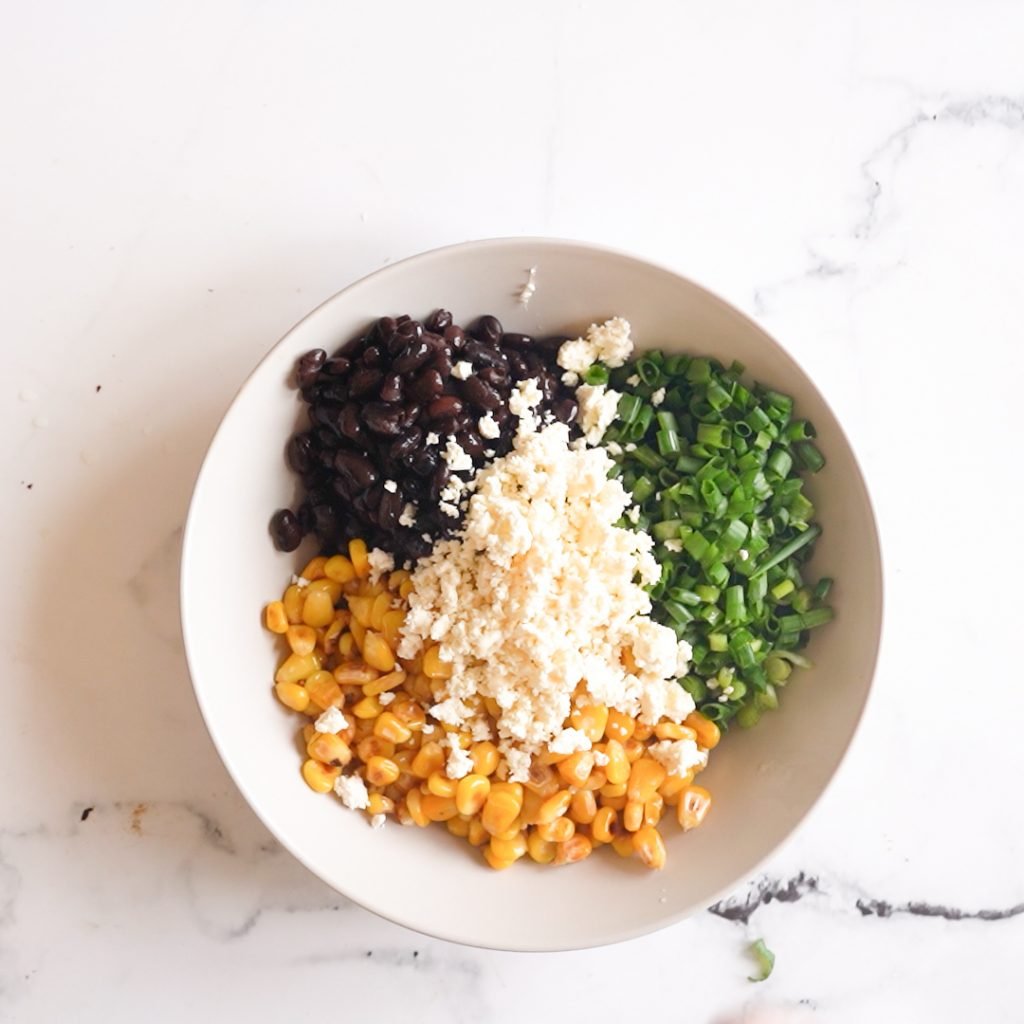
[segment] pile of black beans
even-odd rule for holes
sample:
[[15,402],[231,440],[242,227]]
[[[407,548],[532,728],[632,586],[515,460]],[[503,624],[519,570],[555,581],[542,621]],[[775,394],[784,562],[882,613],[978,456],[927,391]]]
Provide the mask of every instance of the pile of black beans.
[[[323,552],[335,552],[354,536],[394,554],[398,563],[428,554],[436,540],[452,533],[461,521],[439,509],[451,472],[443,456],[447,439],[452,436],[472,459],[475,468],[510,451],[518,419],[508,409],[509,395],[518,381],[534,377],[543,396],[538,412],[574,425],[578,409],[573,390],[562,384],[556,356],[563,337],[537,338],[505,331],[494,316],[482,316],[467,330],[454,324],[451,313],[439,309],[422,322],[403,316],[382,318],[330,356],[323,350],[312,350],[298,359],[295,376],[308,410],[309,427],[288,441],[287,460],[304,484],[305,496],[297,510],[279,509],[271,520],[271,535],[278,549],[291,552],[308,533],[317,535]],[[482,438],[477,422],[489,412],[501,429],[498,438]],[[452,369],[460,361],[470,362],[473,371],[465,380],[453,376]],[[415,523],[406,526],[398,522],[409,502],[416,507]],[[439,443],[428,444],[431,433],[439,436]]]

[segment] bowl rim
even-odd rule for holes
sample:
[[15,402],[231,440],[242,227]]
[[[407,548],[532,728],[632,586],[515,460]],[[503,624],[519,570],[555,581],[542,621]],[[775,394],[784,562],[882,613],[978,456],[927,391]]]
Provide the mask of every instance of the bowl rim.
[[278,347],[301,326],[344,297],[349,291],[400,266],[416,263],[425,266],[457,251],[499,249],[527,246],[536,249],[575,249],[628,261],[673,278],[703,293],[706,297],[762,335],[789,358],[811,384],[833,419],[841,440],[846,444],[867,509],[872,543],[871,559],[878,565],[877,626],[864,697],[846,743],[829,778],[785,836],[768,850],[740,877],[701,902],[705,910],[748,883],[772,859],[789,846],[836,781],[862,731],[864,721],[875,695],[878,666],[884,637],[885,561],[876,512],[857,451],[830,403],[798,359],[756,320],[709,288],[672,267],[625,250],[590,241],[547,236],[492,236],[448,244],[410,255],[362,276],[326,298],[297,321],[262,355],[232,395],[211,436],[194,479],[181,539],[178,597],[183,646],[192,692],[208,735],[228,775],[254,815],[289,854],[331,889],[377,916],[422,935],[475,948],[527,953],[562,952],[595,948],[617,944],[660,931],[697,913],[694,905],[652,920],[649,926],[638,926],[608,937],[599,937],[579,943],[532,944],[514,943],[492,945],[452,931],[442,921],[430,929],[406,919],[401,912],[376,906],[373,900],[365,901],[333,884],[313,869],[299,848],[267,822],[258,809],[259,802],[222,747],[197,680],[186,610],[186,595],[192,570],[189,557],[190,540],[196,527],[198,497],[206,477],[217,442],[236,403]]

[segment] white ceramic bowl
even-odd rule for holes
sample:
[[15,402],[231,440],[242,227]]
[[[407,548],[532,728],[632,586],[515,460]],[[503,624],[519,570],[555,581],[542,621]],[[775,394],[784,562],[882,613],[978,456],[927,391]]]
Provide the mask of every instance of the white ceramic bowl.
[[[196,485],[184,538],[181,591],[184,638],[197,699],[219,754],[249,804],[281,843],[326,883],[376,913],[424,933],[468,944],[512,950],[556,950],[594,946],[641,935],[702,909],[743,880],[790,835],[820,797],[845,754],[865,707],[879,647],[882,606],[881,566],[875,523],[862,477],[844,433],[821,395],[795,361],[758,326],[714,295],[675,273],[633,257],[588,245],[549,239],[501,239],[468,243],[418,255],[354,283],[312,312],[269,353],[241,388],[213,440]],[[730,731],[700,779],[713,793],[714,808],[702,828],[687,835],[667,827],[668,865],[658,873],[604,851],[573,867],[551,869],[524,862],[498,874],[483,865],[478,853],[440,828],[370,830],[363,815],[346,811],[334,797],[312,794],[300,777],[295,717],[274,699],[271,687],[278,645],[261,627],[261,611],[304,562],[305,548],[288,556],[274,551],[266,529],[271,512],[294,501],[295,485],[281,452],[300,415],[300,399],[288,382],[296,356],[314,347],[332,350],[382,314],[424,316],[439,305],[452,310],[458,323],[491,312],[508,328],[535,334],[575,333],[594,321],[621,314],[632,323],[638,345],[739,359],[752,377],[795,396],[799,415],[812,419],[829,464],[808,486],[824,527],[813,568],[834,577],[835,622],[815,634],[809,653],[817,668],[796,674],[784,692],[782,711],[765,715],[757,729]],[[537,267],[536,291],[527,309],[516,300],[530,267]]]

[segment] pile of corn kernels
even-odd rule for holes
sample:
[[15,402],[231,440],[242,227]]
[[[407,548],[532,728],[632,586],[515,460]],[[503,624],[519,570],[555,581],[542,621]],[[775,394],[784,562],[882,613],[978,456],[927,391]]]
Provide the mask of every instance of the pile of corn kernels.
[[[586,858],[598,845],[610,845],[621,857],[636,857],[649,868],[662,868],[667,854],[659,826],[668,807],[684,831],[700,825],[711,805],[710,793],[692,784],[697,768],[676,776],[648,754],[651,743],[691,738],[706,752],[721,738],[717,726],[694,711],[682,725],[666,719],[652,726],[584,698],[582,685],[566,726],[583,731],[592,748],[567,755],[547,752],[535,757],[528,782],[508,783],[505,764],[495,744],[431,720],[428,713],[451,671],[434,645],[411,661],[396,656],[412,582],[406,570],[391,571],[374,580],[365,542],[350,541],[348,554],[314,558],[278,600],[265,607],[266,627],[286,640],[289,650],[275,676],[275,693],[283,705],[312,719],[301,729],[306,755],[301,772],[309,787],[320,794],[366,786],[365,812],[376,824],[393,815],[401,824],[424,827],[435,821],[481,850],[491,868],[504,869],[525,855],[542,865],[572,863]],[[448,777],[446,752],[459,747],[472,760],[472,770],[458,778]],[[479,708],[495,719],[501,710],[483,699]],[[336,731],[325,730],[324,721],[337,725]]]

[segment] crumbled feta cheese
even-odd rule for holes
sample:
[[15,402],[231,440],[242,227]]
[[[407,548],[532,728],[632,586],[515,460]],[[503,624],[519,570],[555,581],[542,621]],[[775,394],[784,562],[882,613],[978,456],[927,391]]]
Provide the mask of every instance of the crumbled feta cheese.
[[594,756],[594,764],[598,767],[604,767],[610,763],[610,759],[608,755],[601,751],[595,751]]
[[[438,506],[440,511],[449,517],[456,518],[459,516],[459,510],[458,506],[446,501],[441,501]],[[429,538],[429,535],[425,535]]]
[[625,445],[624,449],[627,453],[631,453],[637,451],[637,446],[635,442],[630,442]]
[[683,544],[682,540],[675,538],[668,538],[663,543],[664,548],[671,552],[678,553],[683,551]]
[[634,505],[627,510],[625,514],[626,518],[636,525],[639,521],[641,513],[640,507]]
[[[569,745],[575,731],[564,729],[576,686],[582,679],[593,700],[652,724],[664,717],[680,722],[695,706],[687,693],[675,681],[679,650],[673,630],[650,621],[651,601],[645,589],[661,576],[649,534],[614,526],[632,503],[620,480],[607,477],[613,463],[604,448],[571,449],[569,427],[559,422],[538,431],[535,416],[523,415],[510,453],[486,466],[476,477],[477,488],[459,536],[436,543],[433,553],[417,562],[398,654],[413,659],[436,634],[442,635],[441,658],[452,663],[451,675],[429,713],[438,722],[469,730],[475,740],[491,737],[491,727],[472,710],[480,696],[493,699],[498,707],[495,738],[512,782],[528,778],[532,756],[553,740]],[[512,397],[527,415],[539,396],[534,382],[521,382]],[[623,649],[632,650],[636,670],[627,671],[620,656]]]
[[611,455],[616,457],[623,454],[623,450],[620,444],[613,441],[607,443],[606,448]]
[[369,823],[372,829],[377,830],[384,828],[386,821],[386,815],[382,813],[378,813],[371,817]]
[[395,700],[396,696],[393,692],[386,691],[378,695],[378,701],[381,706],[387,706]]
[[431,431],[427,434],[425,442],[427,446],[431,446],[439,444],[440,438],[436,432]]
[[598,444],[603,436],[605,431],[615,418],[621,394],[603,385],[592,386],[584,384],[577,389],[576,394],[579,405],[577,420],[583,431],[587,442],[592,445]]
[[699,749],[695,741],[690,738],[680,740],[665,740],[652,744],[649,749],[650,755],[665,767],[669,774],[678,775],[683,775],[691,769],[698,766],[703,767],[707,762],[707,753]]
[[466,380],[472,376],[473,369],[471,363],[464,360],[460,360],[455,363],[450,374],[457,379],[462,380]]
[[320,714],[315,721],[314,726],[315,730],[320,733],[325,733],[336,734],[348,727],[348,722],[339,708],[331,706]]
[[485,449],[484,454],[486,458],[491,459],[496,455],[496,451],[493,449]]
[[446,774],[451,779],[460,779],[471,773],[474,769],[474,762],[469,752],[453,744],[446,762]]
[[334,784],[334,791],[341,799],[344,805],[350,809],[355,810],[364,809],[369,806],[369,794],[365,782],[359,775],[339,775]]
[[631,386],[638,386],[641,382],[641,378],[636,374],[632,374],[626,378],[625,383]]
[[453,472],[473,470],[473,463],[471,457],[459,444],[453,435],[447,438],[443,457],[449,468]]
[[489,722],[486,718],[478,717],[473,720],[470,724],[470,734],[473,742],[480,742],[492,740],[493,735],[493,731]]
[[575,728],[566,728],[556,735],[548,744],[549,751],[554,754],[570,754],[591,749],[592,744],[588,736],[580,730]]
[[384,573],[391,572],[395,567],[394,559],[391,554],[375,547],[368,554],[368,561],[370,569],[370,579],[371,583],[376,583]]
[[417,508],[415,504],[411,503],[406,503],[398,519],[399,525],[406,527],[411,527],[415,525],[416,520]]
[[536,274],[537,268],[534,266],[529,268],[527,280],[518,293],[518,300],[524,307],[528,306],[536,290]]
[[510,412],[517,417],[524,418],[534,408],[539,404],[543,397],[535,378],[528,378],[517,383],[516,388],[510,395],[508,406]]
[[422,539],[426,542],[432,542],[432,538],[430,534],[424,531],[421,535]]
[[574,371],[568,370],[561,375],[561,382],[569,387],[575,387],[579,384],[580,378],[579,374]]
[[301,587],[305,587],[311,584],[309,580],[301,576],[292,573],[291,580],[292,584]]
[[666,389],[662,387],[652,393],[650,401],[653,406],[658,407],[663,403],[666,395]]
[[626,319],[615,317],[600,325],[592,324],[587,330],[585,336],[563,343],[559,350],[557,358],[558,365],[565,370],[581,374],[596,362],[602,362],[612,368],[622,366],[633,352],[633,343],[630,337],[630,326]]
[[501,432],[499,424],[495,420],[490,412],[478,419],[478,429],[482,438],[487,439],[494,439],[499,437]]
[[691,645],[683,640],[679,640],[677,647],[677,657],[675,674],[677,678],[683,677],[688,673],[690,661],[693,653]]
[[384,490],[393,493],[397,493],[398,489],[398,484],[394,481],[389,479],[385,481],[384,486]]

